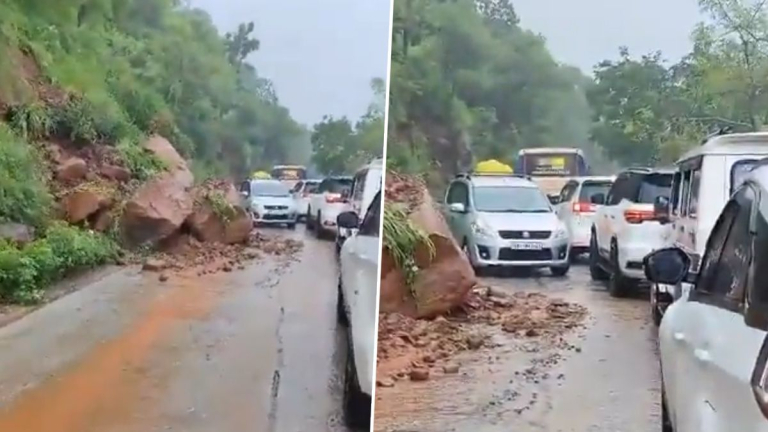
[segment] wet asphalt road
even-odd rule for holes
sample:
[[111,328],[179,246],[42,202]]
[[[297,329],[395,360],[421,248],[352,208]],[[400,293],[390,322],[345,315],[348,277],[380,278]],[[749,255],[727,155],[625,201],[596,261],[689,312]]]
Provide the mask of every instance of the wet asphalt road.
[[335,322],[337,273],[332,244],[305,236],[301,226],[296,232],[267,230],[304,240],[304,247],[294,262],[266,256],[249,264],[245,270],[204,276],[172,276],[168,283],[158,283],[157,274],[139,272],[136,268],[115,270],[80,290],[0,329],[0,432],[151,432],[155,431],[222,432],[258,431],[263,432],[343,431],[341,412],[341,374],[344,356],[342,339]]
[[567,337],[572,349],[516,339],[496,329],[492,337],[498,346],[464,354],[457,359],[461,366],[460,375],[442,377],[422,383],[402,382],[391,388],[377,388],[375,430],[385,432],[443,432],[447,431],[504,432],[515,431],[538,432],[655,432],[660,430],[660,381],[655,328],[650,320],[646,293],[640,292],[635,299],[612,299],[602,284],[591,282],[586,265],[574,265],[566,278],[553,278],[546,270],[528,277],[483,278],[482,283],[510,291],[535,291],[584,305],[590,312],[586,327]]

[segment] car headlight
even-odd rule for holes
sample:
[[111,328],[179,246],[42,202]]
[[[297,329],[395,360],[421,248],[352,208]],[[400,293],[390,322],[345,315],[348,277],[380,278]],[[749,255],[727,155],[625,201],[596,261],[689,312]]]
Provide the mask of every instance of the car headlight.
[[554,236],[554,238],[559,239],[568,237],[568,231],[566,227],[562,226],[561,226],[556,229]]
[[493,236],[493,229],[487,225],[477,221],[471,222],[471,228],[473,232],[478,235],[485,236]]

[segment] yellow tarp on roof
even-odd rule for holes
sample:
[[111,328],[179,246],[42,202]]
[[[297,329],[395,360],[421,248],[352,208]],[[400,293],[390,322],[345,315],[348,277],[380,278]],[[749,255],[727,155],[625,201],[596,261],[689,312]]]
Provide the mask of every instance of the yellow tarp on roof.
[[494,159],[479,162],[475,168],[475,173],[488,174],[512,174],[514,170],[510,166],[499,161]]
[[252,179],[271,179],[271,175],[268,173],[264,171],[257,171],[252,174]]

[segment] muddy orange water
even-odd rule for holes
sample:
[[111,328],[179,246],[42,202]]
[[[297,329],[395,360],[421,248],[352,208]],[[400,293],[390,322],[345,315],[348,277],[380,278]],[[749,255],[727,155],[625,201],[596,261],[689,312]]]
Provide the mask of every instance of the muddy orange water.
[[221,276],[209,276],[205,278],[182,276],[168,282],[168,292],[153,303],[144,316],[140,319],[122,335],[97,347],[69,369],[45,381],[39,386],[22,393],[8,408],[0,413],[0,431],[39,432],[80,432],[88,430],[100,430],[102,426],[116,423],[131,416],[136,410],[135,404],[138,400],[138,380],[130,371],[132,366],[138,366],[146,359],[155,344],[161,341],[178,319],[200,319],[212,310],[218,298],[215,290],[211,288],[221,284]]

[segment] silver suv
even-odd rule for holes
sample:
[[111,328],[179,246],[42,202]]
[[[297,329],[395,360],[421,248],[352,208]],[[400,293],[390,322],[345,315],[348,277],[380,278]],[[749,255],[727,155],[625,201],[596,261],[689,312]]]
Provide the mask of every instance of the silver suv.
[[453,235],[462,247],[475,270],[493,266],[538,267],[549,267],[555,276],[565,276],[569,268],[570,236],[566,226],[558,218],[546,195],[531,181],[524,177],[508,175],[474,175],[461,174],[451,182],[445,197],[447,220]]

